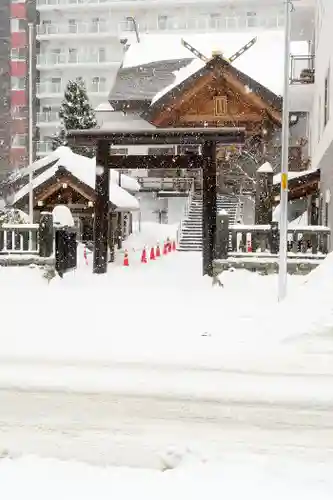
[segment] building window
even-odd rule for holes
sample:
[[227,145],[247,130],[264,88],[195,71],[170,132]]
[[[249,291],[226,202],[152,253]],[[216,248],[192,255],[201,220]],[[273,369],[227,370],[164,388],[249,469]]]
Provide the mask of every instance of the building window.
[[183,155],[200,154],[200,146],[198,145],[179,145],[177,148],[177,154],[179,155]]
[[224,116],[227,112],[227,98],[225,97],[215,97],[214,100],[214,115],[217,117]]
[[11,20],[11,32],[22,32],[26,31],[26,20],[23,19],[13,18]]
[[18,77],[12,76],[11,79],[11,89],[14,90],[25,90],[26,86],[26,82],[24,77]]
[[106,90],[106,78],[104,77],[95,77],[92,79],[91,86],[91,91],[96,92],[102,92]]
[[11,51],[11,60],[26,60],[26,48],[12,48]]
[[105,62],[106,62],[106,52],[105,48],[100,48],[98,51],[98,62],[102,63]]
[[237,29],[238,27],[238,17],[226,17],[226,28],[229,29]]
[[21,148],[26,146],[26,135],[22,134],[15,134],[12,141],[12,147]]
[[170,147],[149,147],[148,150],[148,155],[155,155],[153,156],[162,155],[173,155],[174,153],[174,147],[172,146]]
[[123,156],[128,154],[128,148],[123,148],[111,147],[110,152],[111,155],[123,155]]
[[72,48],[70,49],[69,50],[69,55],[68,62],[71,63],[76,63],[78,58],[78,53],[77,49]]
[[210,14],[209,25],[210,28],[212,29],[216,29],[220,27],[221,22],[221,18],[220,14],[218,14],[212,13],[214,14]]
[[11,117],[14,119],[21,119],[26,117],[26,110],[25,106],[13,106],[11,109]]
[[330,118],[330,67],[329,67],[325,78],[324,87],[324,128],[328,122]]
[[69,19],[68,23],[69,27],[69,33],[74,34],[77,32],[77,21],[74,19]]
[[159,15],[158,18],[158,29],[165,30],[167,29],[168,21],[168,16],[164,15]]
[[257,13],[255,12],[247,12],[246,17],[246,19],[247,27],[251,28],[252,27],[256,27],[258,26],[258,22]]
[[99,28],[101,23],[101,19],[99,18],[93,18],[92,21],[91,28],[91,32],[96,33],[100,32],[99,31]]

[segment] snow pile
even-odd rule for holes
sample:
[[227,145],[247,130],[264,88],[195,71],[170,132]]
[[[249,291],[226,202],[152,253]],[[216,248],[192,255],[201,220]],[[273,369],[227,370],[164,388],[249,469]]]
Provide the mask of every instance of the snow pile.
[[138,223],[133,228],[133,232],[123,244],[123,248],[127,248],[129,251],[133,249],[136,250],[142,250],[145,246],[147,247],[156,246],[157,243],[162,244],[168,239],[174,239],[176,236],[178,225],[163,224],[159,224],[151,222],[142,222],[140,228]]
[[55,206],[52,212],[54,225],[65,227],[65,226],[70,227],[74,227],[74,220],[72,214],[70,210],[67,206],[63,205],[58,205],[56,206]]
[[230,500],[282,500],[331,500],[333,492],[333,481],[331,472],[332,464],[293,462],[288,458],[284,461],[272,458],[265,458],[250,454],[239,458],[226,457],[224,462],[208,463],[195,463],[164,472],[146,469],[134,469],[119,467],[95,467],[75,462],[63,462],[52,459],[41,459],[29,456],[14,460],[6,458],[0,461],[0,479],[1,489],[4,500],[20,500],[24,498],[38,500],[57,500],[68,499],[93,500],[109,500],[113,498],[120,500],[126,500],[138,498],[148,500],[168,500],[201,499],[220,500],[222,496]]

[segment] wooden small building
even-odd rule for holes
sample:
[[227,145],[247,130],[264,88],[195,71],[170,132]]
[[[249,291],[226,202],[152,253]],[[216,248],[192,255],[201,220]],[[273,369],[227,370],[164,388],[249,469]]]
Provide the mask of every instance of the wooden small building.
[[[94,158],[89,158],[73,153],[69,148],[61,147],[49,156],[49,163],[44,157],[42,172],[37,171],[33,179],[34,199],[34,218],[37,222],[42,211],[52,211],[56,205],[66,205],[71,211],[80,236],[83,241],[91,241],[93,237],[93,228],[94,206],[96,196],[95,189],[95,180],[96,164]],[[141,188],[136,180],[114,171],[110,184],[110,219],[116,229],[117,239],[122,239],[131,232],[132,212],[139,209],[139,203],[134,194]],[[14,194],[12,205],[27,212],[29,193],[29,184],[25,184]]]

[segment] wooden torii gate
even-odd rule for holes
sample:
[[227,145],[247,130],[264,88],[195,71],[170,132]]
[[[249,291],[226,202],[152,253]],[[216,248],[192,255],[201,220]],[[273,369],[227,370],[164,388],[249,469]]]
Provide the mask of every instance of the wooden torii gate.
[[[213,263],[215,250],[217,190],[216,145],[242,145],[245,141],[245,128],[229,127],[227,128],[167,128],[119,131],[104,129],[94,129],[70,131],[68,135],[69,144],[77,146],[90,146],[96,149],[96,176],[96,194],[94,224],[94,257],[93,272],[97,274],[107,273],[107,263],[109,227],[109,213],[110,169],[156,169],[177,168],[181,169],[202,168],[202,176],[203,209],[202,218],[203,234],[202,263],[203,275],[213,276]],[[115,156],[110,154],[110,146],[134,146],[137,145],[201,145],[201,154],[169,155],[143,155]]]

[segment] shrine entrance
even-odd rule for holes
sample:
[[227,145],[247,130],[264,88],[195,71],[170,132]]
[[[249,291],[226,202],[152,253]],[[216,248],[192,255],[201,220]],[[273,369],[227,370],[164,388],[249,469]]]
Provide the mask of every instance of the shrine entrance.
[[[190,169],[202,169],[202,189],[203,201],[202,224],[203,229],[202,268],[203,275],[213,276],[213,262],[215,255],[216,218],[217,182],[216,151],[217,145],[243,145],[245,141],[245,128],[234,127],[218,128],[210,128],[172,128],[149,130],[118,131],[102,129],[97,129],[70,131],[68,135],[69,144],[77,146],[88,146],[96,148],[96,194],[94,224],[94,257],[93,272],[97,274],[103,274],[107,272],[108,252],[108,243],[110,236],[109,212],[110,208],[110,169],[165,169],[169,168]],[[141,155],[115,156],[110,154],[110,146],[134,146],[136,145],[200,145],[200,154],[168,155],[157,156]]]

